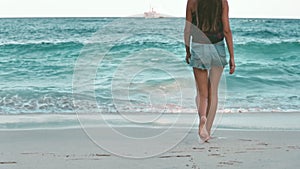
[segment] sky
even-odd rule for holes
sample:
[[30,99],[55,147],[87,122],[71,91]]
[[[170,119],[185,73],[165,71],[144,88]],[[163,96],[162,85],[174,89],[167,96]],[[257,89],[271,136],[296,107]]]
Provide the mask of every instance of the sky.
[[[125,17],[140,14],[150,9],[150,4],[157,12],[176,17],[184,17],[185,13],[187,0],[0,0],[1,3],[0,8],[0,17],[121,17]],[[235,18],[295,18],[300,19],[300,13],[299,11],[300,1],[298,0],[228,0],[230,7],[230,17]]]

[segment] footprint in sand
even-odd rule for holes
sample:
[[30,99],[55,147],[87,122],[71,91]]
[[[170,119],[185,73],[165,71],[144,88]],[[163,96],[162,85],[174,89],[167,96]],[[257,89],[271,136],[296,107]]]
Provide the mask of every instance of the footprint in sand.
[[238,152],[233,152],[236,153],[248,153],[245,151],[236,151]]
[[207,155],[209,156],[213,156],[224,157],[226,157],[220,154],[214,153]]
[[248,139],[238,139],[241,141],[252,141],[254,140]]
[[176,155],[172,156],[174,155],[171,155],[167,156],[161,156],[158,158],[175,158],[173,157],[178,158],[187,157],[191,157],[191,155]]
[[221,161],[221,163],[220,161],[218,166],[231,165],[244,163],[241,161]]
[[[190,157],[190,160],[188,160],[192,163],[191,168],[194,169],[200,169],[200,168],[195,162],[193,158],[194,157]],[[187,163],[186,167],[188,165],[189,166]]]
[[260,148],[253,147],[249,148],[246,148],[246,150],[257,151],[262,151],[267,149],[265,148]]
[[202,147],[198,147],[200,148],[196,147],[191,148],[194,150],[204,150],[206,148]]
[[[66,155],[66,159],[67,158],[66,160],[100,160],[101,158],[98,157],[100,157],[109,157],[112,155],[108,154],[94,154],[82,155],[84,156],[77,155],[77,156],[73,154],[74,155]],[[94,158],[97,157],[99,158]]]
[[0,162],[0,164],[16,164],[18,162],[12,161],[9,161],[5,162]]
[[261,142],[256,145],[261,145],[266,146],[269,144],[267,143]]
[[300,147],[295,145],[296,146],[293,145],[289,145],[291,146],[286,146],[290,149],[300,149]]

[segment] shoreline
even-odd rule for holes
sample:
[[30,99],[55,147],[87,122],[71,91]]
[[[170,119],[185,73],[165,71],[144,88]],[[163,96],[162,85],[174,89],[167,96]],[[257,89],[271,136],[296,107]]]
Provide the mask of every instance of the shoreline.
[[[117,127],[130,128],[138,127],[151,128],[193,128],[193,129],[197,128],[198,118],[198,114],[186,113],[188,114],[182,113],[146,114],[148,113],[140,114],[135,113],[133,114],[126,113],[122,114],[69,114],[34,114],[0,115],[0,131],[33,130],[40,130],[72,129],[76,129],[84,127],[105,127],[109,126],[119,128]],[[300,112],[274,112],[264,113],[258,112],[256,113],[217,113],[214,123],[213,130],[224,130],[247,131],[300,131],[300,127],[299,123],[300,119]]]

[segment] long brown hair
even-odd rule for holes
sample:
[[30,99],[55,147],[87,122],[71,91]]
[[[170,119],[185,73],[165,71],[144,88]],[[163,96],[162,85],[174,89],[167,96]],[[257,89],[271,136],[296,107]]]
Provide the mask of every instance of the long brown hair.
[[218,31],[222,23],[220,23],[220,21],[222,17],[222,0],[198,0],[197,7],[197,15],[198,25],[199,29],[203,31],[204,32],[214,32]]

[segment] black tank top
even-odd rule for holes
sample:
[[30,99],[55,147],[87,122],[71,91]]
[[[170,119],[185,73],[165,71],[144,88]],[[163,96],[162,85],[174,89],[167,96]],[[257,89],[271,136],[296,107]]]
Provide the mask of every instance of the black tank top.
[[[222,20],[218,21],[220,22],[219,26],[220,25],[217,32],[203,32],[211,42],[212,43],[214,44],[215,43],[222,41],[224,39],[224,35],[223,28]],[[192,24],[196,26],[197,26],[197,17],[196,12],[193,12],[192,15]]]

